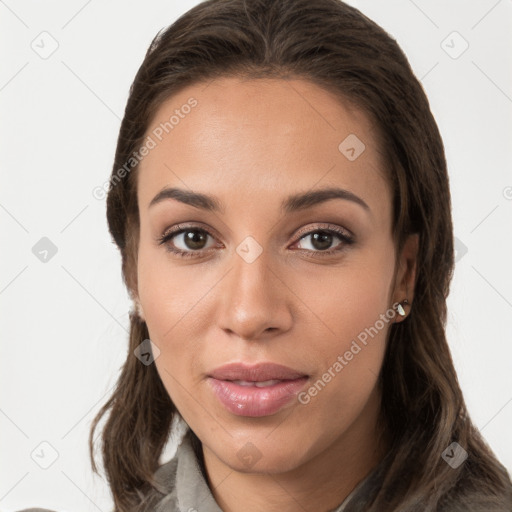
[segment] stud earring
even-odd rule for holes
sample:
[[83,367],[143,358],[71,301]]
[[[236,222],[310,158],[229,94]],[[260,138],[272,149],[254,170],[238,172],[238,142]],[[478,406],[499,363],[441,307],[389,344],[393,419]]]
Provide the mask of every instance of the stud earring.
[[402,305],[402,303],[404,304],[408,304],[408,300],[406,299],[405,299],[402,301],[403,302],[398,304],[397,309],[398,314],[405,318],[406,314],[406,313]]

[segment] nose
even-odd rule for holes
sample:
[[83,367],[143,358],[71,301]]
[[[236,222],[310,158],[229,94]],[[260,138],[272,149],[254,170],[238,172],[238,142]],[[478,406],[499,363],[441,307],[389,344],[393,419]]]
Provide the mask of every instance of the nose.
[[284,276],[280,275],[279,265],[272,265],[271,258],[264,251],[257,259],[251,262],[246,261],[236,253],[233,254],[233,263],[231,269],[221,283],[219,307],[217,314],[218,325],[225,331],[246,340],[260,340],[272,338],[290,329],[293,321],[291,300],[293,295],[285,283]]

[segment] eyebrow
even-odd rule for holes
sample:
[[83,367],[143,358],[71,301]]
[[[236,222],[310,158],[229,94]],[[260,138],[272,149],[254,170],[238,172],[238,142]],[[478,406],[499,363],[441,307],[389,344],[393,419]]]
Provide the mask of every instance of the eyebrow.
[[[370,208],[366,202],[358,196],[351,192],[345,189],[333,187],[291,195],[281,203],[281,210],[285,213],[291,213],[296,211],[303,210],[332,199],[339,199],[351,201],[359,205],[368,212],[371,212]],[[164,188],[150,201],[149,208],[165,200],[173,199],[196,208],[214,212],[224,213],[225,209],[223,205],[216,197],[205,194],[177,188]]]

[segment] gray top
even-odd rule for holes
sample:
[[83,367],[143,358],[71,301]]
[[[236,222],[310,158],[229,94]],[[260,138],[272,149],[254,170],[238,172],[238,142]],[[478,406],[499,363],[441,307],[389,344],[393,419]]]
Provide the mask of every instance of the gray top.
[[[151,510],[155,512],[186,512],[193,510],[200,512],[223,512],[215,500],[203,475],[188,435],[184,437],[178,448],[175,456],[168,462],[159,467],[155,474],[155,478],[160,485],[161,492],[155,490],[152,495],[148,497],[152,506]],[[366,478],[362,480],[350,494],[333,512],[357,512],[362,511],[369,491],[377,484],[378,468],[383,465],[380,463]],[[17,512],[54,512],[47,509],[37,508],[28,508]]]

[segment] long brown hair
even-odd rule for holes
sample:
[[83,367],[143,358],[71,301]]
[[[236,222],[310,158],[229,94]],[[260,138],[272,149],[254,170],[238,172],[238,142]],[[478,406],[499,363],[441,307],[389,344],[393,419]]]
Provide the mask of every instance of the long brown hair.
[[[502,503],[511,487],[509,475],[493,454],[469,419],[445,336],[446,302],[454,265],[450,191],[443,144],[424,92],[398,44],[381,28],[356,9],[336,0],[208,0],[191,9],[154,38],[132,85],[120,130],[107,200],[107,215],[110,232],[121,253],[123,280],[132,295],[137,289],[136,267],[139,232],[136,180],[137,166],[131,159],[142,144],[152,118],[163,101],[188,85],[222,76],[289,78],[304,78],[326,89],[365,112],[376,126],[393,190],[393,231],[398,255],[408,234],[417,232],[420,238],[417,279],[412,310],[407,320],[390,326],[388,344],[379,382],[382,389],[382,420],[389,428],[392,455],[381,486],[369,500],[367,511],[422,511],[451,503],[481,504],[489,510]],[[171,423],[177,412],[161,381],[154,364],[145,367],[133,354],[134,349],[149,336],[146,324],[131,313],[128,354],[114,392],[92,422],[89,443],[92,465],[95,472],[93,436],[101,418],[108,412],[108,418],[102,430],[102,458],[117,510],[123,512],[142,510],[143,498],[155,484],[152,477],[170,432]],[[468,452],[468,459],[455,470],[440,457],[443,452],[454,440]]]

